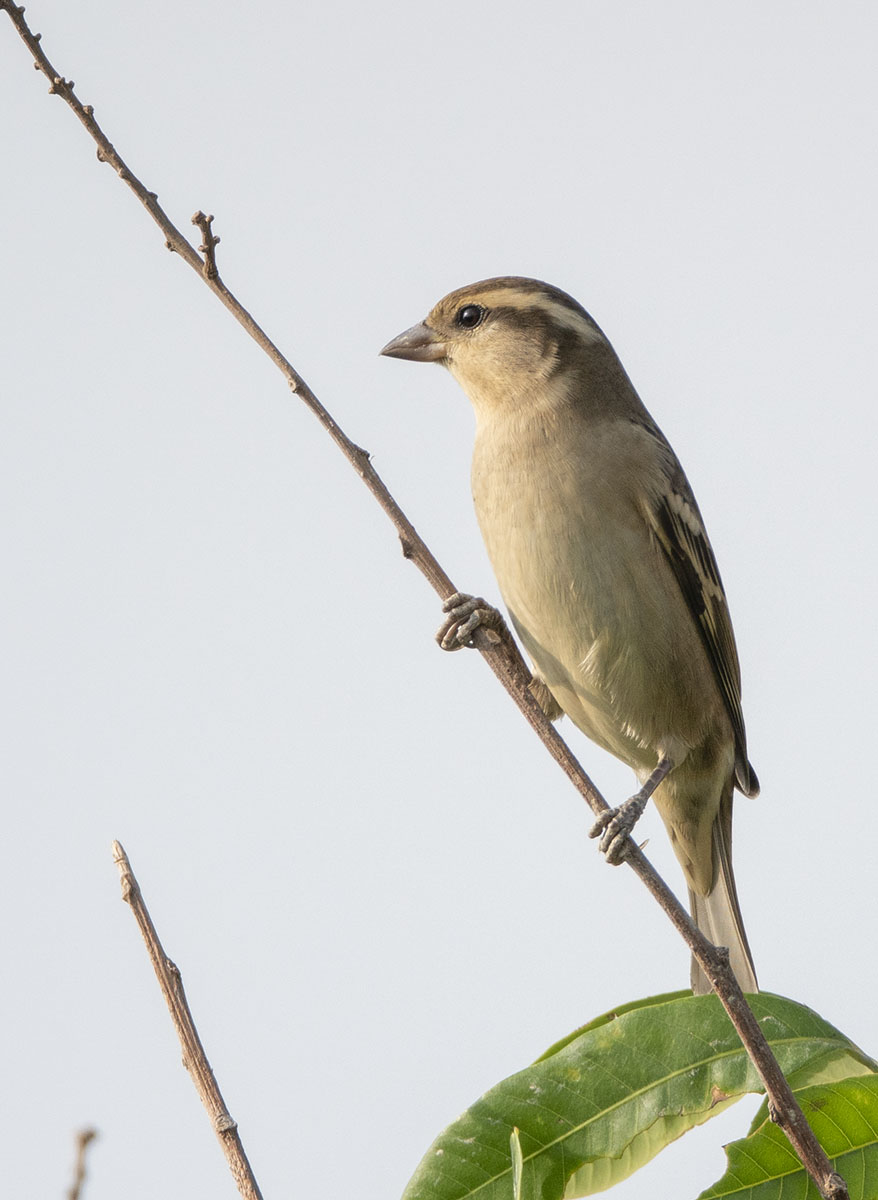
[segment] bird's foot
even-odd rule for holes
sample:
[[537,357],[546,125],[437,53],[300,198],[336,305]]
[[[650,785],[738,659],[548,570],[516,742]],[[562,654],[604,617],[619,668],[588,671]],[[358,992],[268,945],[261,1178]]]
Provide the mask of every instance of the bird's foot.
[[636,824],[643,812],[649,797],[641,791],[632,796],[620,806],[608,809],[597,818],[589,832],[590,838],[600,838],[599,848],[610,865],[620,865],[625,859],[629,851],[629,838]]
[[458,592],[445,599],[442,606],[445,618],[436,635],[436,639],[443,650],[451,651],[473,646],[473,634],[478,627],[486,630],[493,641],[500,642],[503,634],[507,632],[505,623],[500,613],[483,599]]
[[617,808],[609,808],[596,819],[589,833],[590,838],[600,838],[599,848],[609,864],[617,865],[624,861],[630,851],[629,838],[650,797],[672,768],[673,764],[670,758],[662,757],[654,771],[650,775],[640,790]]

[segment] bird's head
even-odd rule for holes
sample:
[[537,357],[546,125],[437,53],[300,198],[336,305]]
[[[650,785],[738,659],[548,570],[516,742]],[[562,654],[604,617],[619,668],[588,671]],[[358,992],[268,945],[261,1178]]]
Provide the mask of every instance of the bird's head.
[[597,325],[579,303],[558,288],[536,280],[519,277],[497,277],[460,288],[440,300],[424,320],[393,339],[380,352],[386,356],[425,362],[437,362],[447,366],[478,408],[506,401],[515,393],[532,392],[535,383],[545,382],[582,364],[596,345],[609,346]]

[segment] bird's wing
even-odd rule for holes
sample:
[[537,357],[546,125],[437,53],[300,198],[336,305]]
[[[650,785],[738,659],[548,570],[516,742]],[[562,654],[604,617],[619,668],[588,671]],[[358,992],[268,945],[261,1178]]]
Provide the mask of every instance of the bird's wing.
[[733,727],[736,746],[736,774],[738,785],[745,794],[754,794],[759,785],[747,759],[745,733],[740,698],[741,689],[740,668],[726,599],[715,557],[710,544],[696,503],[684,474],[677,463],[664,489],[653,497],[647,509],[647,517],[653,533],[668,561],[699,632]]

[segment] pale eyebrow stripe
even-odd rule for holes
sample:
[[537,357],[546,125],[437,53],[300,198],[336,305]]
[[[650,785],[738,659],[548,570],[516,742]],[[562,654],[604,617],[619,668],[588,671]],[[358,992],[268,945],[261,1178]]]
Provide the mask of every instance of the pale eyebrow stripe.
[[533,309],[548,315],[552,322],[590,340],[603,340],[603,336],[598,327],[589,317],[544,293],[534,293],[516,292],[510,289],[498,289],[479,294],[478,301],[487,307],[512,308],[520,310]]

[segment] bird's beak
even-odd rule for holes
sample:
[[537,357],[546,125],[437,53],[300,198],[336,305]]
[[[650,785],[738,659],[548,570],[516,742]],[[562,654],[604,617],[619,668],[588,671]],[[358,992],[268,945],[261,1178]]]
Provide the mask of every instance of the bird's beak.
[[446,357],[447,347],[438,334],[424,322],[410,328],[393,339],[380,351],[381,355],[422,362],[440,362]]

